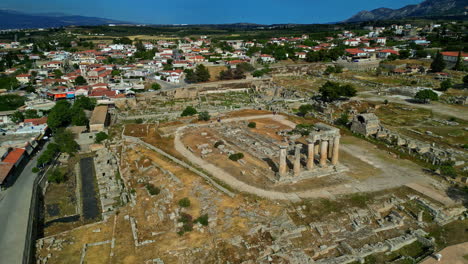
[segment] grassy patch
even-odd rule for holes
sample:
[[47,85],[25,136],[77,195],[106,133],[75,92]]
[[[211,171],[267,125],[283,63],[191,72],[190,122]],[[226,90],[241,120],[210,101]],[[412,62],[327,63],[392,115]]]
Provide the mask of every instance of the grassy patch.
[[430,236],[435,238],[436,244],[436,250],[440,250],[448,246],[466,242],[468,241],[468,219],[462,220],[458,220],[450,223],[444,226],[440,226],[436,225],[430,228],[429,233]]

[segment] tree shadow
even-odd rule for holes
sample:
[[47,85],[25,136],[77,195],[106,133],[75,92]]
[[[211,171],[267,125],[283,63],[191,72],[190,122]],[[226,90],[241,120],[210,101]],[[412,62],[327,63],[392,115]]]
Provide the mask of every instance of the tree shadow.
[[457,186],[450,186],[446,191],[447,196],[456,201],[462,203],[464,207],[468,209],[468,186],[461,187]]

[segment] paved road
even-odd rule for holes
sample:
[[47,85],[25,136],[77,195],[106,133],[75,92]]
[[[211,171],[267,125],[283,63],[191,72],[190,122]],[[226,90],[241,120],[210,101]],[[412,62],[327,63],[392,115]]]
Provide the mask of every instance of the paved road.
[[[0,202],[0,263],[22,263],[23,253],[27,228],[32,191],[34,181],[37,176],[38,175],[31,172],[32,169],[36,164],[37,157],[42,153],[42,151],[36,154],[28,163],[14,184],[14,185],[7,189],[4,197]],[[43,148],[44,151],[47,146],[46,144]]]

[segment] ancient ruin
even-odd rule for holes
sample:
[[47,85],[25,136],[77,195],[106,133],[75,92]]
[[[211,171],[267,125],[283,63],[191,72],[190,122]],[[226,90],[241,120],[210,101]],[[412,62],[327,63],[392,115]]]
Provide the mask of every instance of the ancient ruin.
[[[278,181],[286,181],[303,179],[313,177],[320,177],[328,175],[334,172],[342,172],[347,170],[344,166],[339,166],[338,160],[339,158],[339,152],[340,136],[339,129],[323,123],[316,123],[313,128],[310,134],[305,138],[306,144],[293,142],[289,145],[280,144],[279,166],[278,177]],[[294,152],[291,157],[293,166],[292,173],[287,164],[288,152]],[[301,157],[305,156],[304,166]],[[305,155],[301,153],[305,151]]]

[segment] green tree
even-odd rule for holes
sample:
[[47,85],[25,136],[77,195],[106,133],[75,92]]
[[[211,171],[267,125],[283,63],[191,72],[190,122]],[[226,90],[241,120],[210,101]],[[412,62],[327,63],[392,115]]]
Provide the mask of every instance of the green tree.
[[58,69],[55,69],[53,72],[54,75],[56,79],[60,79],[63,75],[62,71]]
[[249,122],[248,125],[249,128],[256,128],[256,122]]
[[425,103],[427,103],[431,101],[437,101],[438,99],[438,94],[433,91],[429,89],[423,89],[425,90],[418,91],[414,97],[416,99]]
[[409,50],[400,50],[399,53],[399,59],[405,59],[409,58],[411,54]]
[[160,90],[161,89],[161,85],[158,83],[154,83],[151,85],[151,89],[156,90]]
[[438,51],[432,63],[431,64],[431,71],[434,72],[441,72],[445,69],[446,65],[445,60],[444,62],[443,57],[441,53],[439,52]]
[[87,84],[87,83],[86,79],[82,76],[81,75],[79,76],[75,79],[75,85],[83,85]]
[[336,124],[339,125],[343,126],[347,126],[349,121],[349,115],[346,113],[342,113],[342,115],[336,120]]
[[243,158],[244,158],[244,154],[242,153],[234,153],[236,154],[231,154],[229,157],[229,159],[233,161],[237,161]]
[[118,76],[122,73],[121,72],[120,70],[113,69],[115,70],[112,70],[111,75],[114,76]]
[[453,70],[460,71],[464,71],[466,70],[464,64],[464,63],[461,56],[461,50],[458,55],[456,63],[454,67],[453,66]]
[[17,111],[13,113],[10,117],[11,121],[13,121],[15,123],[23,122],[23,121],[25,118],[23,113],[19,111]]
[[189,199],[190,198],[184,197],[186,198],[183,198],[178,202],[179,206],[183,207],[185,208],[190,207],[191,203]]
[[449,176],[450,177],[455,178],[457,175],[456,171],[453,166],[444,164],[440,168],[440,173],[445,176]]
[[132,40],[131,40],[127,37],[121,37],[123,38],[114,39],[113,42],[115,44],[119,44],[130,45],[132,44]]
[[95,141],[96,143],[100,143],[105,140],[108,139],[108,135],[104,132],[100,131],[102,132],[97,133],[95,137]]
[[0,95],[0,111],[9,111],[17,109],[19,107],[23,106],[25,103],[25,98],[21,96],[14,94],[7,94],[5,95]]
[[211,116],[210,115],[207,111],[202,111],[204,112],[200,112],[198,115],[198,120],[202,121],[206,121],[210,120]]
[[188,116],[192,116],[196,114],[197,114],[197,110],[193,107],[191,106],[187,106],[183,111],[181,115],[183,117]]
[[202,64],[201,64],[197,66],[195,71],[196,81],[197,82],[204,82],[209,81],[210,77],[210,74],[207,68]]
[[49,182],[53,182],[54,183],[59,184],[65,181],[66,179],[66,175],[58,168],[57,168],[53,170],[48,174],[48,178],[47,178]]
[[419,58],[426,58],[428,56],[428,52],[423,49],[421,50],[417,50],[415,54],[416,57]]
[[338,83],[328,81],[318,90],[321,94],[322,100],[330,102],[336,100],[343,96],[346,97],[351,97],[356,95],[356,91],[354,87],[348,84],[344,85],[341,85]]
[[50,128],[54,131],[61,127],[64,127],[70,124],[72,114],[71,111],[71,104],[66,101],[58,101],[55,106],[51,109],[50,114],[49,112],[47,123],[49,127]]
[[72,115],[71,124],[75,126],[84,126],[88,125],[89,121],[83,109],[81,108],[72,107]]
[[315,108],[310,104],[304,104],[306,105],[301,105],[299,108],[299,114],[301,114],[303,116],[312,111]]
[[442,91],[446,91],[453,86],[452,83],[450,79],[448,79],[446,80],[441,82],[440,85],[440,89],[438,90]]
[[24,115],[24,119],[30,119],[39,118],[39,116],[37,110],[33,109],[27,109],[26,111],[25,109]]
[[8,90],[15,89],[19,86],[19,82],[18,81],[15,77],[11,76],[3,75],[4,76],[0,76],[0,89],[4,89]]
[[76,108],[81,108],[87,110],[93,110],[96,105],[96,99],[87,97],[85,96],[78,96],[75,100],[74,105],[73,103],[73,108],[78,109]]
[[55,141],[59,147],[61,152],[67,153],[71,155],[72,154],[76,153],[79,149],[79,145],[78,144],[74,139],[74,134],[69,130],[62,128],[55,133]]

